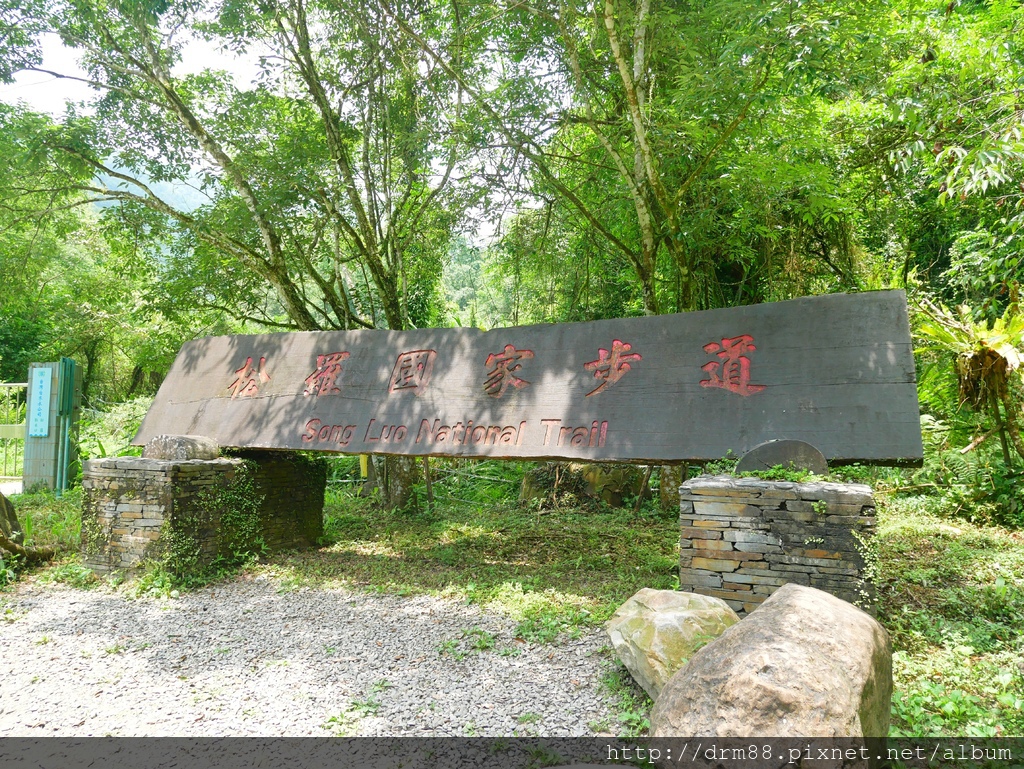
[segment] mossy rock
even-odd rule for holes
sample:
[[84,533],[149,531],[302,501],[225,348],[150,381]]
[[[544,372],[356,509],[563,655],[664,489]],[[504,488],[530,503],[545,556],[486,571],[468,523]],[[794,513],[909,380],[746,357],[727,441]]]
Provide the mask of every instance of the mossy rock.
[[532,469],[524,475],[521,485],[519,501],[523,505],[535,504],[546,500],[558,502],[580,501],[584,498],[599,500],[616,507],[622,506],[625,498],[639,494],[642,484],[642,471],[636,466],[619,464],[575,463],[570,464],[551,462]]

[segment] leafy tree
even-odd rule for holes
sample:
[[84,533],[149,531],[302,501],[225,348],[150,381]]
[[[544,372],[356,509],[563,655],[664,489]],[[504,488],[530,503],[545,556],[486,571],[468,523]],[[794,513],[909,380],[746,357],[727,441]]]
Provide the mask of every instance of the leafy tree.
[[[441,260],[456,221],[475,196],[471,185],[454,183],[472,175],[458,163],[465,138],[461,89],[394,31],[393,21],[373,2],[225,1],[206,6],[187,2],[136,3],[131,0],[45,0],[24,15],[19,0],[1,0],[0,19],[19,19],[18,33],[0,37],[4,55],[20,69],[39,69],[39,35],[53,33],[81,55],[88,83],[100,92],[85,110],[71,108],[59,123],[35,134],[32,150],[37,163],[48,163],[48,175],[41,185],[21,191],[30,198],[49,190],[72,191],[86,201],[116,204],[112,218],[122,234],[161,247],[154,258],[168,279],[168,315],[175,304],[204,307],[267,326],[308,330],[385,326],[396,330],[439,322]],[[189,74],[182,67],[189,43],[200,40],[235,57],[259,56],[258,76],[252,87],[240,87],[229,73],[209,69]],[[158,190],[161,182],[194,184],[207,201],[192,208],[176,205]]]
[[1022,26],[1024,12],[1017,2],[901,3],[900,30],[905,56],[895,61],[882,83],[889,113],[874,134],[895,137],[888,154],[898,173],[890,185],[894,191],[912,190],[915,209],[906,219],[912,262],[951,303],[969,299],[991,323],[1006,309],[1011,286],[1023,277],[1018,234],[1024,211],[1021,183],[1024,157],[1020,112],[1019,84],[1024,74]]
[[[517,179],[507,168],[519,160],[529,163],[535,178],[535,194],[568,206],[591,234],[628,261],[638,285],[644,313],[658,313],[666,303],[659,283],[671,269],[677,309],[695,309],[716,304],[723,296],[717,284],[732,255],[725,248],[710,252],[694,243],[693,216],[716,210],[729,217],[714,198],[726,155],[742,153],[758,142],[756,127],[767,119],[794,126],[800,120],[782,121],[783,114],[805,111],[817,97],[867,72],[876,53],[879,7],[870,3],[756,4],[727,0],[705,3],[666,3],[652,0],[584,2],[576,0],[508,4],[482,1],[460,5],[447,22],[455,30],[470,30],[491,40],[489,67],[481,71],[460,65],[457,45],[466,35],[450,35],[448,48],[433,42],[414,22],[385,5],[394,22],[460,84],[479,110],[498,152],[496,176]],[[784,193],[799,197],[803,191],[789,186]],[[490,86],[497,72],[500,86]]]
[[[195,298],[240,318],[302,329],[372,327],[402,328],[431,323],[443,250],[456,217],[472,196],[451,184],[461,141],[459,92],[427,66],[418,50],[393,39],[389,22],[369,3],[344,4],[223,2],[208,8],[189,3],[69,2],[54,0],[37,9],[27,30],[36,35],[51,31],[82,55],[88,82],[101,92],[87,113],[71,110],[53,130],[39,136],[39,149],[52,164],[51,188],[72,189],[89,200],[118,203],[124,227],[133,227],[138,236],[169,242],[168,270],[181,299]],[[225,48],[237,57],[261,52],[258,80],[251,88],[239,88],[227,73],[208,70],[178,75],[188,41],[198,39]],[[195,183],[208,202],[189,210],[160,195],[156,182]],[[21,35],[5,40],[9,56],[22,58],[22,68],[35,69],[38,56]],[[261,285],[273,288],[274,302],[256,302]],[[17,12],[9,0],[1,6],[5,18]]]
[[48,169],[33,164],[30,146],[37,132],[51,125],[45,118],[12,108],[0,108],[0,269],[6,287],[0,296],[0,379],[24,381],[31,361],[54,360],[62,356],[75,357],[83,365],[85,400],[113,400],[155,388],[184,340],[225,326],[198,311],[174,321],[163,316],[147,299],[157,284],[157,272],[131,254],[127,244],[104,232],[95,212],[83,205],[85,199],[67,190],[46,189]]

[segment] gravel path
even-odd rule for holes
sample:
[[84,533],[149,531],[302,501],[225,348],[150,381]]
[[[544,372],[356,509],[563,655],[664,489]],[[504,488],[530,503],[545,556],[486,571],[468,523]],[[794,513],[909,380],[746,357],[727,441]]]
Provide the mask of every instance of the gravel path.
[[110,589],[76,590],[56,585],[22,584],[0,596],[0,640],[6,671],[0,678],[0,735],[11,736],[412,736],[592,736],[591,722],[613,722],[613,712],[598,686],[607,656],[597,651],[607,642],[601,630],[552,646],[517,643],[511,619],[449,600],[303,588],[282,594],[269,577],[247,575],[172,599],[129,598]]

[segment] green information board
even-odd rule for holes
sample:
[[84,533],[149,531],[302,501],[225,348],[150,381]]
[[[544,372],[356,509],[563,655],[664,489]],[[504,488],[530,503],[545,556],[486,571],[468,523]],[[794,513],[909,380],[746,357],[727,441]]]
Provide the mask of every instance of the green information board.
[[30,410],[28,434],[31,437],[45,437],[49,436],[50,420],[51,386],[53,375],[52,369],[40,367],[32,369],[29,385],[29,398]]

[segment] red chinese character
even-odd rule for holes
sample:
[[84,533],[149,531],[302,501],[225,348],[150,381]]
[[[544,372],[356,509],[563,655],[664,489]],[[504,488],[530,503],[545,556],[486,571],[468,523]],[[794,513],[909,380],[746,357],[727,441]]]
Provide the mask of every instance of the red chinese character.
[[270,382],[271,378],[265,369],[266,357],[260,356],[258,371],[253,366],[251,355],[242,366],[235,371],[236,378],[229,386],[232,400],[238,397],[252,397],[257,395],[261,383]]
[[701,367],[711,377],[700,382],[701,387],[721,388],[745,396],[765,390],[765,385],[750,385],[750,360],[744,354],[757,350],[753,343],[753,337],[749,335],[742,335],[734,338],[723,338],[720,343],[709,343],[703,347],[704,352],[717,354],[721,361],[708,363]]
[[339,393],[340,389],[337,385],[338,378],[342,372],[341,363],[351,356],[348,351],[326,354],[317,356],[316,369],[304,380],[306,385],[303,396],[318,395],[329,395]]
[[485,362],[486,367],[495,367],[488,372],[488,377],[484,384],[484,391],[489,395],[496,398],[501,397],[510,385],[519,389],[531,383],[516,376],[515,372],[521,369],[521,361],[534,358],[534,353],[529,350],[518,350],[512,345],[506,345],[501,353],[489,354]]
[[430,380],[434,363],[437,353],[433,350],[415,350],[401,353],[398,357],[391,376],[389,392],[393,392],[401,390],[413,390],[417,396],[425,390]]
[[598,393],[607,386],[615,383],[627,372],[631,369],[630,361],[638,361],[642,359],[642,355],[635,353],[629,353],[631,345],[615,339],[610,352],[604,348],[599,348],[599,359],[584,364],[585,369],[594,371],[594,378],[602,381],[595,389],[587,393],[585,397]]

